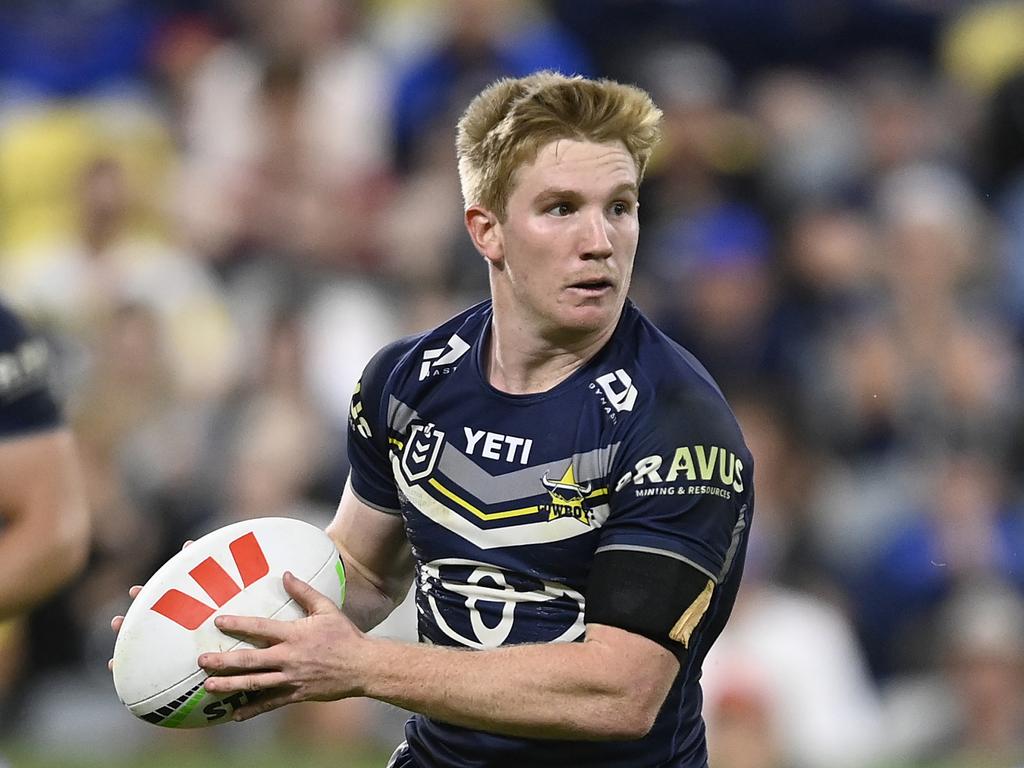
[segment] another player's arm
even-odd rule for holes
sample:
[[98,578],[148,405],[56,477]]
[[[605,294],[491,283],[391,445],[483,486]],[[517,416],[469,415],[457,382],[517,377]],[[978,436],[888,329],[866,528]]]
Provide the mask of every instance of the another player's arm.
[[345,566],[346,576],[346,594],[344,612],[360,630],[367,631],[383,621],[405,598],[414,575],[414,562],[400,515],[381,512],[361,502],[354,493],[348,481],[334,518],[326,529],[338,548]]
[[65,426],[27,434],[0,438],[0,519],[4,520],[0,540],[0,621],[22,612],[46,597],[70,579],[84,564],[88,550],[89,519],[72,435]]

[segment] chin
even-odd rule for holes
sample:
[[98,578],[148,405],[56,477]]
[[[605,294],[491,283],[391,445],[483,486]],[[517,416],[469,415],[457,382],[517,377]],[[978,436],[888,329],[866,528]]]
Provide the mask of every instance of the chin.
[[622,307],[617,304],[613,306],[589,305],[566,308],[557,313],[554,319],[559,328],[563,331],[575,335],[584,336],[590,334],[598,334],[617,322]]

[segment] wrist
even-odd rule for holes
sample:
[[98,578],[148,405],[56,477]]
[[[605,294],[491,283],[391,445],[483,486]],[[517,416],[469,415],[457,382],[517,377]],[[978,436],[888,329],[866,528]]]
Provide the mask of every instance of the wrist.
[[379,676],[379,670],[381,666],[382,647],[386,641],[359,632],[345,651],[348,655],[347,685],[351,691],[350,696],[367,697],[373,695],[374,682]]

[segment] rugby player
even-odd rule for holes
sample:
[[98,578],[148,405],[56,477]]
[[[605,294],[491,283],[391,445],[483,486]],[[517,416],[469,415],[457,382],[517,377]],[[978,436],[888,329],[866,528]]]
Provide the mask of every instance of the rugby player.
[[[344,611],[288,573],[284,587],[310,614],[296,623],[221,615],[216,625],[260,648],[199,656],[211,692],[260,692],[234,714],[240,721],[292,702],[368,696],[415,712],[389,765],[399,768],[707,766],[699,680],[702,661],[729,616],[740,579],[753,507],[752,459],[721,392],[698,361],[655,328],[626,297],[639,233],[638,192],[649,158],[660,136],[661,112],[637,87],[546,72],[493,83],[472,101],[458,124],[457,148],[467,230],[488,268],[491,297],[429,332],[394,342],[369,361],[352,400],[349,439],[351,474],[329,531],[347,567],[348,591]],[[395,609],[414,581],[420,644],[404,643],[363,634]]]
[[75,442],[48,387],[48,349],[42,340],[32,337],[12,311],[0,303],[0,622],[24,613],[69,581],[85,565],[89,544],[89,518],[76,450]]

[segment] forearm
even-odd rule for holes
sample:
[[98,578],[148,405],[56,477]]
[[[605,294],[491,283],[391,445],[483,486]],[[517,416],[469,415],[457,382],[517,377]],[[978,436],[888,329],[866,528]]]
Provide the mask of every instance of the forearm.
[[325,596],[286,572],[284,588],[308,613],[304,620],[292,622],[228,615],[217,617],[217,627],[225,633],[259,642],[263,648],[201,654],[197,662],[210,674],[205,689],[218,695],[240,691],[273,691],[236,711],[240,720],[298,701],[339,699],[364,695],[418,712],[438,720],[483,731],[534,738],[589,740],[624,740],[641,738],[650,730],[679,670],[678,658],[664,646],[640,635],[607,625],[587,624],[585,642],[512,646],[480,652],[404,643],[365,635]]
[[367,631],[378,625],[400,604],[407,594],[414,575],[413,561],[401,515],[383,513],[362,503],[355,495],[349,479],[340,501],[336,516],[325,530],[335,543],[345,567],[347,586],[343,611],[360,630]]
[[536,738],[590,740],[619,740],[639,738],[647,732],[665,696],[635,696],[637,686],[645,685],[643,680],[624,680],[619,670],[630,667],[612,659],[607,648],[596,642],[523,645],[484,651],[471,651],[372,639],[366,641],[363,694],[454,725],[508,735]]
[[374,628],[390,615],[400,602],[385,593],[361,571],[358,565],[350,560],[345,562],[344,556],[346,580],[346,591],[343,611],[356,626],[364,632]]

